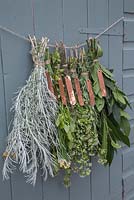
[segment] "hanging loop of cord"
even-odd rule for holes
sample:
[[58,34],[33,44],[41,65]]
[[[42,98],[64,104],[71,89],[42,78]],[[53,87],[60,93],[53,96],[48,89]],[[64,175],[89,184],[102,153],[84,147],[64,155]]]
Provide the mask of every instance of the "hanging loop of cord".
[[[20,34],[9,29],[5,27],[1,26],[0,25],[0,29],[9,33],[20,38],[29,42],[30,42],[29,38],[27,38],[24,36],[20,35]],[[109,26],[103,31],[96,36],[95,39],[97,39],[102,36],[102,35],[108,31],[116,25],[121,21],[124,20],[124,17],[122,17],[120,18]],[[85,41],[84,43],[79,44],[81,45],[67,46],[65,44],[65,48],[68,49],[76,49],[77,47],[77,49],[82,47],[86,45]],[[47,46],[51,47],[55,47],[55,45],[54,44],[50,44]]]

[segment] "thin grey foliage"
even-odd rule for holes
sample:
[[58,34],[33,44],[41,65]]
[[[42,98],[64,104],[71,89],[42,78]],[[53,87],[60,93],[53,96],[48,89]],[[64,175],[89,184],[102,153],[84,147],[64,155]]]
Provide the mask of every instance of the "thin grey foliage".
[[45,74],[45,68],[43,65],[43,58],[45,50],[47,47],[48,39],[43,37],[41,41],[37,41],[35,37],[34,38],[30,38],[32,45],[32,49],[31,53],[35,64],[35,67],[24,87],[20,90],[17,96],[13,106],[14,112],[14,119],[12,125],[12,129],[8,136],[8,141],[7,146],[5,151],[6,155],[3,168],[3,177],[7,179],[9,178],[9,173],[12,173],[16,168],[16,164],[19,164],[19,169],[27,176],[27,181],[35,185],[37,176],[38,169],[41,168],[46,181],[48,173],[52,176],[54,176],[53,169],[55,165],[55,158],[52,154],[50,150],[52,146],[58,150],[59,146],[58,135],[57,130],[55,126],[55,120],[57,113],[58,108],[56,100],[54,96],[48,88],[47,80]]

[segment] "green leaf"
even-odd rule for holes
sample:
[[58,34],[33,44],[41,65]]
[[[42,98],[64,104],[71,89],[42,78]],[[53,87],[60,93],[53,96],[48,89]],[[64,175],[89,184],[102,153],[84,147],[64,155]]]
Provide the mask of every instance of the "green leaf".
[[107,118],[108,124],[112,131],[112,133],[116,138],[117,139],[125,144],[130,147],[130,142],[128,136],[124,135],[122,131],[121,131],[119,126],[117,122],[112,118],[114,117],[109,117],[111,118]]
[[121,145],[116,142],[114,142],[111,138],[111,144],[114,148],[118,149],[121,148]]
[[109,78],[112,78],[113,76],[113,74],[107,69],[101,65],[101,68],[103,72],[105,75],[106,76]]
[[92,67],[90,69],[90,73],[92,78],[94,82],[98,80],[97,73],[98,68],[99,70],[99,65],[97,64],[96,64],[92,65]]
[[120,116],[121,116],[127,119],[130,119],[130,115],[126,112],[124,110],[120,110]]
[[112,91],[115,89],[115,83],[107,78],[106,77],[104,78],[106,87],[110,88]]
[[107,156],[107,160],[109,164],[110,165],[111,165],[114,155],[114,148],[111,144],[110,138],[108,141],[108,149]]
[[103,119],[101,119],[102,127],[102,131],[103,135],[102,138],[102,149],[108,150],[107,149],[107,143],[108,131],[108,127],[107,122],[104,116],[100,117]]
[[97,97],[96,100],[96,107],[99,113],[100,112],[101,112],[104,107],[105,102],[106,101],[102,98]]
[[97,95],[100,91],[100,88],[98,80],[96,80],[93,85],[93,89],[95,94]]
[[73,137],[71,132],[69,131],[67,134],[67,136],[69,140],[69,141],[73,142]]
[[124,104],[122,105],[126,105],[126,103],[125,99],[123,95],[120,91],[116,89],[116,90],[112,92],[116,101],[119,103]]
[[121,117],[121,119],[120,124],[121,128],[127,136],[129,136],[131,128],[130,129],[130,124],[128,120],[129,119],[127,119],[123,117]]
[[75,120],[71,122],[70,125],[70,131],[73,132],[75,131]]
[[120,110],[119,106],[115,103],[113,106],[113,115],[115,120],[119,123],[120,123]]
[[70,128],[71,127],[65,124],[64,127],[65,132],[68,133]]
[[61,115],[59,114],[57,119],[56,122],[55,122],[57,127],[59,127],[59,126],[61,122]]

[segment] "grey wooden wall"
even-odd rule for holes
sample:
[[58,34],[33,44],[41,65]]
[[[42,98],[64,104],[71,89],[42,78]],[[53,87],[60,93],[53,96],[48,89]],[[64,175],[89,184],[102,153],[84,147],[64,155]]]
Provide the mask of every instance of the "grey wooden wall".
[[[128,95],[132,105],[134,102],[134,0],[52,0],[0,0],[0,25],[7,27],[25,36],[34,34],[39,37],[45,35],[49,37],[51,42],[62,40],[69,45],[82,42],[90,35],[94,36],[123,15],[125,16],[125,21],[120,23],[106,34],[100,38],[104,51],[104,56],[101,63],[114,69],[115,76],[118,83]],[[83,179],[75,175],[72,178],[72,185],[69,189],[65,189],[62,183],[62,174],[55,179],[49,178],[47,182],[43,181],[39,174],[36,186],[34,188],[30,185],[26,184],[23,176],[18,171],[12,175],[9,181],[2,182],[2,177],[0,173],[0,200],[123,200],[134,200],[134,136],[133,132],[134,120],[134,112],[129,110],[131,117],[130,123],[132,127],[131,140],[132,147],[129,149],[124,146],[117,154],[110,168],[106,168],[98,165],[94,158],[93,163],[92,172],[91,176]],[[31,58],[29,54],[30,46],[28,42],[5,31],[0,30],[0,116],[0,155],[1,155],[4,149],[6,137],[8,133],[8,125],[12,117],[9,111],[12,102],[11,100],[17,88],[23,86],[30,73],[32,66]],[[3,160],[0,156],[0,171],[2,170]]]

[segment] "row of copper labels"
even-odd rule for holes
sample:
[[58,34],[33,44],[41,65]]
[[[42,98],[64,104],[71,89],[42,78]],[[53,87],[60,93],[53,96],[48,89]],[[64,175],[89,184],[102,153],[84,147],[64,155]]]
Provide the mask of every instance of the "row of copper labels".
[[[69,103],[73,106],[77,103],[77,101],[76,99],[78,99],[78,103],[82,106],[84,105],[84,101],[81,88],[80,86],[80,82],[78,78],[79,77],[72,78],[73,80],[71,80],[71,78],[70,76],[66,75],[64,78],[62,77],[59,78],[58,83],[61,100],[63,105],[67,105],[67,101],[66,92],[67,91]],[[97,73],[100,89],[102,97],[106,97],[107,93],[106,92],[105,84],[103,76],[102,70],[99,69]],[[89,102],[91,106],[94,106],[95,104],[95,98],[92,86],[91,80],[89,79],[86,80],[86,85],[89,97]],[[46,76],[48,84],[48,87],[51,92],[56,96],[53,85],[52,80],[50,76],[49,72],[46,72]],[[76,94],[74,93],[73,84],[72,86],[72,82],[73,81],[76,93]],[[65,81],[65,85],[64,83]],[[76,97],[77,94],[77,98]]]

